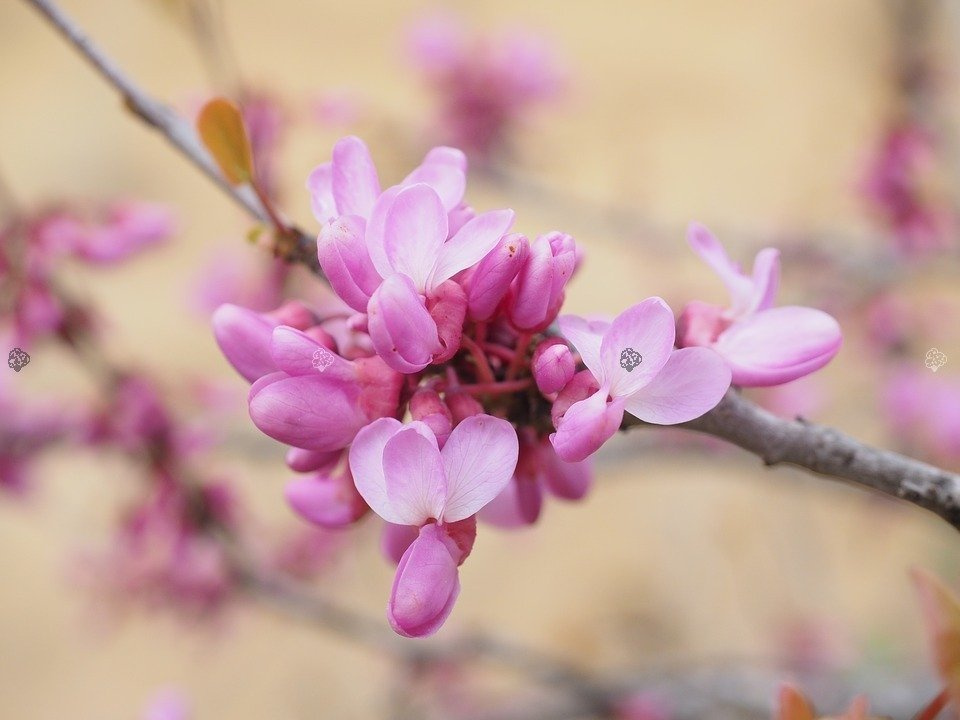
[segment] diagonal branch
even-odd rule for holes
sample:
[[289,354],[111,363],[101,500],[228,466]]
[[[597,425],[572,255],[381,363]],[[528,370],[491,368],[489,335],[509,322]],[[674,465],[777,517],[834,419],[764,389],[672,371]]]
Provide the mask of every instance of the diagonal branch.
[[[960,529],[960,476],[894,452],[868,446],[835,429],[809,422],[801,418],[792,421],[777,417],[744,398],[737,391],[729,391],[718,406],[701,417],[679,426],[683,428],[720,438],[755,454],[767,465],[788,464],[910,502],[939,516],[956,529]],[[629,415],[622,428],[643,424]]]
[[[224,178],[200,140],[192,124],[171,108],[143,91],[129,76],[88,37],[78,25],[50,0],[25,0],[39,11],[121,96],[125,104],[137,117],[156,130],[175,148],[251,216],[266,224],[272,224],[269,214],[250,187],[235,187]],[[316,274],[322,277],[317,257],[315,240],[300,229],[290,227],[297,243],[289,245],[279,244],[277,250],[287,260],[304,264]]]

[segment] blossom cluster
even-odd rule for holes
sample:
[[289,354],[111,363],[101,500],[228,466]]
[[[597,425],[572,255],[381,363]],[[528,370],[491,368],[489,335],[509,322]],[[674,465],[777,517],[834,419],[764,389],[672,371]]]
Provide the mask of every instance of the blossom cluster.
[[385,521],[384,550],[399,565],[387,613],[394,630],[406,636],[429,635],[445,621],[459,592],[458,567],[471,552],[479,519],[507,528],[536,522],[546,493],[573,500],[583,497],[590,484],[589,458],[620,428],[625,412],[647,423],[669,425],[691,420],[714,408],[734,381],[757,385],[782,383],[822,367],[839,348],[840,330],[830,316],[809,308],[772,308],[779,273],[776,251],[763,251],[752,276],[742,275],[713,237],[695,225],[690,241],[729,285],[734,302],[730,310],[693,302],[682,314],[679,334],[673,312],[661,298],[649,297],[610,320],[558,314],[582,256],[572,237],[554,230],[532,239],[513,230],[514,212],[506,209],[478,212],[464,203],[466,158],[459,150],[438,146],[400,183],[383,188],[367,147],[356,137],[347,137],[335,144],[331,161],[316,168],[308,180],[314,214],[322,225],[317,241],[319,262],[332,289],[344,303],[339,312],[323,312],[294,300],[267,314],[225,304],[213,315],[214,333],[225,356],[251,384],[248,412],[263,433],[290,446],[286,464],[304,476],[287,486],[288,503],[305,519],[325,527],[345,527],[372,511]]

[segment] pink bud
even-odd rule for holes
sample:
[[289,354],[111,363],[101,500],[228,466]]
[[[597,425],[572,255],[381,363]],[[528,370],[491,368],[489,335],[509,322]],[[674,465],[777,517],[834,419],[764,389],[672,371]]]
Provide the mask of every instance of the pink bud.
[[400,393],[403,383],[403,376],[390,368],[378,356],[366,358],[359,358],[353,362],[356,369],[358,382],[360,387],[359,407],[369,421],[379,418],[396,415]]
[[319,344],[335,353],[337,352],[337,343],[331,334],[320,325],[315,325],[304,330],[304,334]]
[[222,352],[233,367],[246,379],[251,382],[260,377],[276,370],[270,351],[273,330],[276,325],[272,319],[266,316],[232,304],[221,305],[213,314],[212,321],[214,336]]
[[405,552],[398,566],[388,607],[388,618],[392,627],[397,633],[406,637],[423,637],[435,633],[449,616],[460,590],[457,565],[454,553],[460,554],[455,544],[438,525],[431,523],[422,527],[418,536]]
[[287,485],[285,493],[288,503],[304,519],[319,526],[329,528],[341,528],[351,524],[367,513],[368,507],[356,489],[347,466],[341,472],[333,474],[319,473],[292,481]]
[[547,395],[561,391],[568,382],[573,378],[575,371],[575,363],[571,352],[565,341],[561,338],[551,338],[539,344],[533,353],[531,366],[535,381],[541,392]]
[[510,319],[517,328],[528,331],[542,330],[554,320],[563,302],[565,286],[574,272],[577,260],[575,244],[571,236],[556,232],[540,236],[531,246],[529,255],[514,283],[510,309]]
[[315,324],[316,319],[312,311],[299,301],[292,300],[285,303],[276,309],[264,315],[274,322],[274,326],[285,325],[301,330],[305,330]]
[[345,215],[325,224],[318,237],[318,258],[322,268],[337,295],[352,308],[360,313],[365,311],[370,297],[379,286],[382,279],[375,269],[364,241],[365,223],[362,218],[352,215]]
[[464,392],[451,391],[446,393],[445,398],[446,403],[451,413],[455,426],[466,418],[484,413],[484,408],[475,398]]
[[431,363],[433,356],[442,350],[436,323],[425,307],[423,298],[419,295],[410,278],[400,274],[395,274],[385,280],[373,295],[368,306],[368,326],[371,339],[378,355],[392,368],[398,372],[410,374],[419,371]]
[[419,534],[419,528],[414,526],[397,524],[385,522],[381,536],[380,545],[382,554],[395,565],[399,564],[403,556]]
[[452,416],[450,411],[444,403],[437,392],[428,388],[420,388],[412,397],[409,404],[410,413],[412,418],[426,423],[434,433],[441,448],[452,430]]
[[484,321],[492,318],[515,278],[526,261],[529,251],[529,242],[525,236],[514,233],[503,237],[498,244],[478,265],[469,280],[468,302],[470,319]]
[[433,363],[442,363],[451,359],[460,349],[463,326],[467,307],[466,295],[461,286],[452,280],[448,280],[434,290],[427,302],[427,307],[432,318],[436,324],[442,350],[434,355]]
[[678,347],[705,346],[710,346],[724,329],[729,325],[729,321],[723,318],[724,311],[721,307],[698,301],[691,301],[684,308],[677,321],[677,329],[676,342]]
[[341,450],[327,451],[328,452],[306,450],[299,448],[290,448],[286,455],[286,464],[292,471],[304,473],[330,469],[338,462],[342,455]]

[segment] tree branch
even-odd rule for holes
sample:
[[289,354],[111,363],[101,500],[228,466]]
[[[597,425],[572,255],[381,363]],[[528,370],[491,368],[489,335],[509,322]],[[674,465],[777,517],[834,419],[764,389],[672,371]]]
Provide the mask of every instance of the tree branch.
[[[791,421],[779,418],[742,397],[737,391],[731,390],[715,408],[699,418],[678,426],[722,439],[755,454],[767,465],[790,464],[812,472],[844,481],[910,502],[939,516],[960,531],[960,476],[897,453],[868,446],[833,428],[811,423],[800,418]],[[629,416],[621,429],[644,423]]]
[[[78,25],[50,0],[24,0],[39,11],[121,96],[127,108],[143,121],[156,130],[175,148],[251,216],[264,224],[271,224],[269,214],[250,187],[235,187],[224,178],[199,138],[192,124],[174,110],[143,91],[82,31]],[[288,224],[296,243],[279,243],[275,251],[289,261],[302,263],[319,276],[323,277],[317,257],[315,239],[299,229]]]

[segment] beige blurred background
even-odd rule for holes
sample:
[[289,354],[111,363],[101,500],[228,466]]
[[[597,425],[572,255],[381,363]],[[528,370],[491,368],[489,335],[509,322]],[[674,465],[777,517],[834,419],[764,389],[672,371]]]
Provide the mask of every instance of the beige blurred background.
[[[471,181],[468,197],[477,208],[511,203],[524,233],[565,228],[586,247],[589,259],[568,296],[572,310],[614,312],[648,294],[721,300],[720,284],[684,250],[682,228],[693,217],[737,237],[792,229],[864,238],[871,229],[852,190],[860,165],[891,104],[891,31],[882,4],[874,0],[696,0],[575,3],[483,1],[455,5],[482,29],[513,22],[548,32],[569,63],[573,85],[566,99],[536,116],[518,142],[517,172],[582,204]],[[463,594],[445,635],[476,628],[547,648],[597,667],[675,668],[765,663],[782,652],[787,628],[800,621],[830,628],[854,668],[874,664],[923,669],[922,635],[905,569],[916,562],[954,575],[960,547],[956,534],[929,515],[790,470],[767,470],[751,457],[672,454],[650,446],[654,433],[621,437],[598,463],[596,488],[583,504],[550,503],[538,527],[515,535],[482,528],[473,555],[462,571]],[[44,465],[40,493],[25,505],[0,503],[0,718],[39,720],[136,718],[157,687],[176,686],[191,698],[197,719],[388,718],[394,675],[379,654],[252,606],[233,609],[216,628],[188,627],[164,616],[135,615],[110,627],[90,621],[90,597],[68,580],[77,549],[104,540],[106,524],[135,480],[135,471],[116,460],[60,454]],[[106,305],[116,358],[159,368],[166,383],[201,373],[233,378],[202,319],[186,303],[203,260],[224,241],[242,244],[247,220],[190,166],[121,108],[114,94],[23,1],[5,0],[0,8],[0,167],[22,202],[136,196],[171,204],[182,227],[172,245],[139,258],[118,272],[78,274],[70,280],[88,296]],[[428,101],[416,77],[402,62],[402,30],[428,3],[233,0],[223,5],[244,77],[286,99],[301,119],[282,151],[288,213],[312,227],[302,178],[327,155],[338,133],[303,118],[310,96],[347,86],[367,103],[372,120],[361,126],[385,175],[398,179],[420,151]],[[191,38],[151,0],[63,0],[63,6],[142,86],[183,107],[211,88]],[[284,505],[282,450],[259,439],[239,412],[233,453],[216,461],[247,490],[251,512],[271,527],[294,523]],[[877,423],[877,381],[853,341],[821,376],[834,398],[818,417],[869,441],[884,438]],[[392,577],[368,527],[323,584],[326,592],[381,617]],[[84,389],[84,382],[59,352],[39,349],[18,383],[49,397]],[[932,274],[912,280],[913,291],[952,298],[943,331],[928,343],[960,359],[950,276]],[[584,211],[599,202],[634,208],[660,230],[653,239]],[[817,302],[787,265],[783,299]],[[860,688],[855,670],[848,675],[851,695]]]

